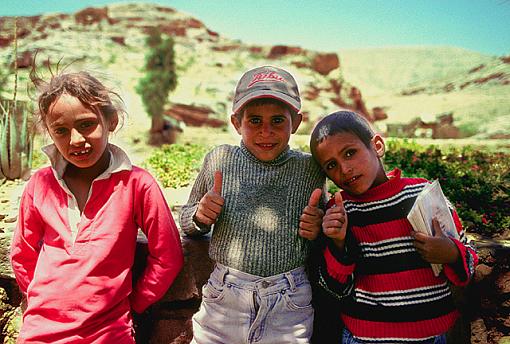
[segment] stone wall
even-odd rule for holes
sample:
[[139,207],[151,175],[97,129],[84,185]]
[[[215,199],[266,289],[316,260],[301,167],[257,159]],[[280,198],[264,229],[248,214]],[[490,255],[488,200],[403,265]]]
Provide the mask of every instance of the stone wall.
[[[449,344],[463,344],[467,343],[496,344],[510,343],[510,246],[503,241],[480,240],[476,244],[480,259],[474,281],[466,288],[452,288],[457,305],[462,313],[462,317],[449,334]],[[172,286],[163,298],[146,312],[136,318],[137,344],[188,344],[192,336],[191,317],[199,308],[201,297],[201,289],[213,268],[213,263],[208,256],[209,235],[201,239],[181,238],[185,256],[185,266]],[[19,327],[21,297],[13,277],[3,274],[0,279],[0,343],[13,343]],[[142,271],[147,253],[147,247],[144,238],[139,238],[134,273],[135,277]]]
[[[480,259],[474,281],[467,288],[452,288],[456,304],[461,311],[462,317],[448,335],[448,344],[478,343],[483,344],[496,344],[510,343],[510,247],[507,242],[487,240],[481,240],[476,244]],[[199,240],[187,238],[183,238],[183,244],[186,260],[185,266],[179,277],[163,300],[154,308],[151,320],[145,323],[151,327],[152,334],[139,343],[164,344],[180,344],[188,343],[192,335],[190,317],[199,308],[201,286],[206,282],[213,265],[207,254],[208,242],[208,237]]]

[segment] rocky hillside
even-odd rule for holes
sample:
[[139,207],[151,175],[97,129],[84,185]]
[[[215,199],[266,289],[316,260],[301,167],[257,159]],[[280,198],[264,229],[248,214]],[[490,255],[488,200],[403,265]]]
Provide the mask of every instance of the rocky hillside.
[[[38,51],[38,65],[43,66],[48,57],[53,64],[62,59],[61,66],[73,62],[72,68],[85,68],[106,77],[123,94],[134,121],[147,122],[133,88],[143,71],[145,49],[144,40],[148,28],[156,26],[163,32],[174,37],[179,79],[178,88],[168,97],[173,104],[182,104],[178,109],[196,107],[215,119],[226,120],[230,110],[231,98],[236,81],[244,70],[263,64],[279,65],[289,70],[296,76],[304,99],[303,112],[312,120],[341,107],[354,108],[370,117],[388,118],[380,122],[383,129],[386,123],[406,123],[417,116],[432,121],[440,113],[453,112],[453,117],[467,132],[485,137],[510,130],[510,65],[508,59],[488,56],[453,48],[411,48],[375,49],[321,53],[294,46],[255,46],[231,39],[211,30],[198,19],[171,8],[148,4],[124,3],[98,8],[87,8],[73,14],[47,14],[18,18],[18,64],[21,68],[20,83],[23,90],[29,65],[34,53]],[[13,17],[0,17],[0,63],[13,64]]]
[[363,95],[368,103],[376,103],[387,108],[388,122],[397,123],[409,122],[411,118],[420,117],[426,121],[432,121],[439,113],[452,112],[456,122],[465,132],[476,134],[480,137],[494,137],[510,131],[510,56],[504,57],[490,56],[454,47],[409,47],[405,48],[380,48],[339,51],[342,64],[342,72],[345,78],[356,84],[364,91]]
[[[74,14],[48,14],[18,18],[18,66],[22,67],[21,84],[25,79],[34,53],[38,51],[37,65],[42,66],[49,57],[54,64],[61,59],[60,66],[73,62],[72,68],[83,68],[104,74],[117,86],[121,87],[126,98],[136,97],[133,87],[142,74],[144,61],[146,33],[150,27],[159,27],[160,31],[174,37],[178,74],[178,87],[170,96],[170,102],[212,109],[213,116],[224,120],[229,113],[232,94],[236,81],[246,69],[265,64],[279,65],[291,71],[299,82],[305,100],[303,112],[313,118],[334,110],[340,105],[349,106],[359,101],[359,97],[353,101],[349,96],[352,86],[343,80],[337,54],[319,53],[299,47],[283,46],[250,46],[223,36],[209,29],[199,20],[171,8],[154,5],[132,3],[128,4],[116,4],[100,8],[87,8]],[[14,18],[2,17],[0,23],[0,61],[12,62]]]

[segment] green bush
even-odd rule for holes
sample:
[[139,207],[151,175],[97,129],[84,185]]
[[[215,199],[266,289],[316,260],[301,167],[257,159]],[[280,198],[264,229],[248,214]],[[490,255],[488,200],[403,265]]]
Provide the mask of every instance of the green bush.
[[510,228],[510,198],[509,194],[510,184],[509,172],[510,168],[510,155],[502,152],[489,152],[468,146],[464,147],[439,148],[435,146],[424,147],[412,142],[388,139],[384,161],[387,171],[399,166],[405,176],[412,177],[421,177],[431,180],[438,179],[446,196],[456,208],[465,228],[469,231],[489,236],[499,233]]
[[[421,146],[413,141],[399,140],[387,140],[384,162],[387,172],[396,167],[401,169],[405,177],[421,177],[430,180],[438,179],[446,196],[456,208],[459,215],[465,227],[468,231],[488,236],[500,233],[510,228],[510,198],[509,194],[510,184],[509,172],[510,168],[510,154],[504,153],[479,151],[472,147],[439,148],[435,146]],[[145,166],[153,172],[164,186],[174,188],[186,186],[192,183],[198,172],[206,152],[211,148],[203,145],[191,144],[185,145],[176,144],[168,146],[164,146],[153,154],[146,162]],[[329,182],[328,186],[330,192],[334,193],[337,189],[333,183]],[[300,150],[309,151],[308,146],[301,146]]]
[[191,144],[173,144],[171,145],[164,145],[159,149],[155,150],[153,154],[144,162],[143,166],[152,172],[164,187],[177,188],[187,186],[193,181],[201,167],[203,159],[209,148],[203,145]]

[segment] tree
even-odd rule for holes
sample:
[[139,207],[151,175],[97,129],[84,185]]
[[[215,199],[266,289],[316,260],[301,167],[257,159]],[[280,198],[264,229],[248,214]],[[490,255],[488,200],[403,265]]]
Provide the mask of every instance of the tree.
[[135,90],[141,95],[144,106],[148,114],[152,118],[149,143],[162,143],[161,136],[165,128],[165,121],[163,113],[169,92],[173,91],[177,85],[177,76],[175,71],[174,52],[174,40],[170,37],[161,38],[161,33],[156,29],[150,31],[146,41],[149,51],[146,56],[145,75],[139,82]]

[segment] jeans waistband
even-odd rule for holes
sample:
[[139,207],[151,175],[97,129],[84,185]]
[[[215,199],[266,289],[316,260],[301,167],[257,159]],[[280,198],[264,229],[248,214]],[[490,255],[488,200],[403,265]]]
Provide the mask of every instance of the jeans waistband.
[[284,273],[266,277],[257,276],[231,268],[220,263],[217,263],[211,277],[222,283],[229,285],[233,285],[244,289],[255,290],[261,293],[268,293],[278,292],[285,289],[293,290],[304,283],[309,283],[304,267],[299,267]]

